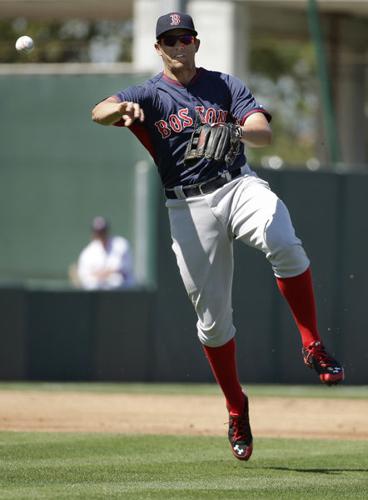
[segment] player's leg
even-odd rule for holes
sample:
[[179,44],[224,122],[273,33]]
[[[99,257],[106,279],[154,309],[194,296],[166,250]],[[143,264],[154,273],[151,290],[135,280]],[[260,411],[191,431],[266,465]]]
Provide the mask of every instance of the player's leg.
[[330,384],[340,382],[344,377],[344,372],[339,363],[326,353],[322,343],[318,329],[316,307],[309,260],[305,253],[301,241],[296,237],[289,213],[285,205],[269,188],[268,184],[257,178],[251,178],[244,182],[242,193],[242,203],[237,205],[233,220],[233,229],[238,238],[250,245],[263,251],[272,266],[279,289],[288,303],[301,336],[303,347],[303,354],[306,364],[316,369],[322,382]]
[[248,398],[241,388],[237,370],[236,349],[235,339],[233,338],[225,344],[217,347],[210,347],[203,344],[204,351],[216,380],[225,395],[226,401],[226,406],[229,413],[229,425],[228,436],[233,454],[238,460],[248,460],[252,454],[253,448],[253,439],[249,419],[249,403]]
[[244,399],[237,375],[235,355],[235,331],[232,314],[231,295],[233,272],[233,251],[232,244],[222,225],[214,216],[202,196],[188,201],[169,200],[167,204],[169,211],[170,228],[173,242],[172,247],[175,253],[180,273],[187,292],[197,314],[197,332],[217,381],[224,391],[228,406],[235,412],[240,412],[243,406]]
[[226,399],[226,405],[230,415],[229,437],[234,455],[239,459],[246,460],[250,457],[252,450],[252,437],[249,424],[248,411],[248,402],[239,382],[236,358],[235,331],[232,315],[231,295],[233,271],[233,251],[232,242],[225,227],[214,215],[207,202],[202,196],[188,201],[169,200],[167,204],[174,250],[181,276],[188,294],[196,311],[198,319],[197,324],[198,335],[215,378],[222,390]]

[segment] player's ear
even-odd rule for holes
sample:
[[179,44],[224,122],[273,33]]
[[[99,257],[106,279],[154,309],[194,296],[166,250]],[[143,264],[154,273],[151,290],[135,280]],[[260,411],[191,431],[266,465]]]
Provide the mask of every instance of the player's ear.
[[162,53],[160,44],[157,41],[154,45],[155,49],[157,53],[157,54],[161,55]]
[[197,52],[199,48],[200,44],[200,40],[196,38],[195,39],[195,51]]

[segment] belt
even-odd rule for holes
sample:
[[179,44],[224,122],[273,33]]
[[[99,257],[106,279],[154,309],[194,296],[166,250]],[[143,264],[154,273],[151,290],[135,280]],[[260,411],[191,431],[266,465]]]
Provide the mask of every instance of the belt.
[[202,183],[192,185],[184,186],[180,185],[172,188],[165,189],[165,194],[167,198],[172,199],[184,199],[190,197],[202,195],[210,193],[223,186],[240,175],[243,171],[243,167],[230,171],[226,171],[216,177]]

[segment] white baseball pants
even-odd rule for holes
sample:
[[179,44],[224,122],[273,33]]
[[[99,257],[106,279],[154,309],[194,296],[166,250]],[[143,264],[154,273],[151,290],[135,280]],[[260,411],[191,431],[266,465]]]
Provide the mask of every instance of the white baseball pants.
[[250,170],[248,174],[237,178],[213,192],[208,194],[184,199],[167,199],[166,204],[169,214],[173,249],[184,285],[198,316],[197,328],[200,341],[205,345],[212,347],[224,345],[235,335],[232,313],[233,240],[238,239],[250,246],[263,251],[272,266],[275,276],[282,278],[296,276],[303,273],[309,266],[309,261],[302,246],[301,241],[297,238],[286,206],[271,190],[267,183]]

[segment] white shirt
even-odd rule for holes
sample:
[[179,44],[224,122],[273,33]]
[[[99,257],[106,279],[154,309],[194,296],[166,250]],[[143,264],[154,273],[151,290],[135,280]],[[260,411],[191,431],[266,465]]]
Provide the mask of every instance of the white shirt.
[[[133,261],[129,243],[125,238],[118,236],[114,236],[109,238],[105,249],[101,241],[96,239],[91,241],[82,251],[78,260],[78,269],[77,269],[79,281],[82,287],[89,290],[98,289],[111,289],[122,288],[134,284]],[[106,271],[112,271],[106,276],[102,277],[97,274]]]

